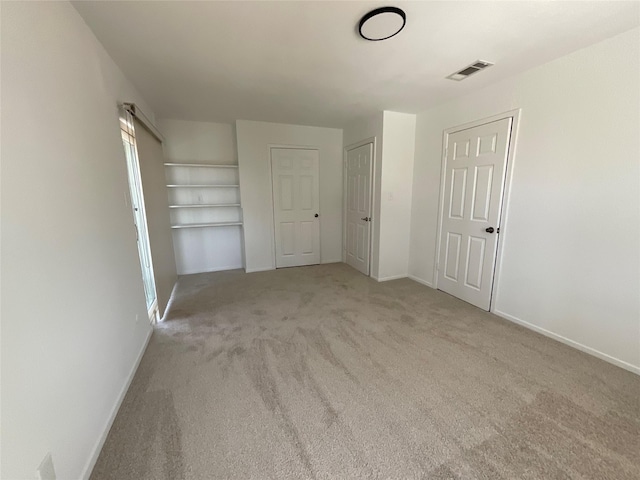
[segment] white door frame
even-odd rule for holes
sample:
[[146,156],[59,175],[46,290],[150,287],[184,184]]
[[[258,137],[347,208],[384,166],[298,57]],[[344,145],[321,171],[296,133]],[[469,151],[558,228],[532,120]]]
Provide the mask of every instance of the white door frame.
[[343,209],[342,213],[343,219],[343,236],[342,261],[346,264],[347,228],[347,160],[349,151],[371,143],[372,145],[372,157],[371,159],[372,165],[371,169],[370,204],[371,213],[369,243],[369,278],[372,274],[373,237],[375,230],[375,224],[378,220],[373,213],[375,211],[373,202],[376,197],[375,186],[375,178],[377,165],[376,158],[376,137],[374,136],[343,147]]
[[[152,324],[157,316],[152,313],[158,311],[158,295],[152,256],[151,251],[144,193],[142,183],[140,162],[136,140],[134,114],[123,104],[119,107],[120,117],[120,128],[127,171],[128,188],[128,203],[132,210],[132,218],[136,231],[136,247],[139,253],[143,287],[145,292],[145,303],[149,293],[153,293],[153,300],[151,305],[147,305],[148,317]],[[146,254],[150,276],[145,280],[145,263],[140,255]]]
[[512,118],[511,131],[509,142],[503,193],[499,215],[499,221],[496,228],[500,228],[497,245],[496,259],[494,269],[489,311],[493,312],[499,296],[499,280],[503,256],[503,247],[508,236],[508,212],[517,142],[519,122],[521,114],[521,109],[515,109],[503,113],[453,127],[445,129],[443,133],[443,140],[441,152],[441,170],[440,191],[438,211],[437,241],[434,262],[435,267],[433,277],[434,288],[438,289],[438,280],[439,258],[441,242],[446,174],[446,151],[449,135],[459,131],[468,129],[508,118]]
[[[314,150],[318,151],[318,168],[319,184],[321,189],[320,176],[320,165],[321,163],[320,148],[316,146],[304,145],[276,144],[267,144],[267,150],[269,162],[269,171],[270,179],[269,183],[270,189],[270,198],[271,206],[270,210],[271,220],[271,229],[272,249],[271,253],[272,257],[272,269],[277,269],[276,264],[277,251],[275,229],[275,214],[274,210],[275,206],[273,193],[274,195],[273,179],[272,175],[273,169],[272,154],[271,156],[272,149]],[[320,233],[319,244],[319,264],[322,264],[322,222],[321,199],[320,190],[318,193],[318,208]]]

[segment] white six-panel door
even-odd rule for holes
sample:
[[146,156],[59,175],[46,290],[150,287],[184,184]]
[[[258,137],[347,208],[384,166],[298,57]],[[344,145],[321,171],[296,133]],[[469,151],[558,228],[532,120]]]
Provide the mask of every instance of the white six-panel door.
[[497,248],[500,215],[512,118],[501,120],[449,134],[446,149],[444,196],[438,267],[438,288],[485,310],[489,310],[490,305]]
[[347,201],[346,240],[346,262],[364,274],[369,276],[370,256],[371,197],[372,162],[373,148],[373,143],[368,143],[347,152]]
[[317,150],[285,148],[271,148],[276,260],[276,268],[317,264],[320,263],[319,173],[319,158]]

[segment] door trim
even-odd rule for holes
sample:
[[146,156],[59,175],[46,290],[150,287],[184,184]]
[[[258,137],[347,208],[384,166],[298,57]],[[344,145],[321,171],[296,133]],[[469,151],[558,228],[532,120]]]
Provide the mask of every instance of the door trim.
[[438,218],[436,248],[434,259],[433,288],[438,289],[439,256],[441,245],[446,174],[446,151],[449,135],[458,132],[508,118],[512,119],[505,174],[504,186],[498,225],[501,229],[498,239],[492,286],[492,291],[490,299],[489,312],[494,312],[495,306],[499,297],[499,280],[503,259],[503,247],[508,237],[508,214],[517,142],[521,109],[519,108],[478,120],[445,129],[443,133],[443,140],[441,150],[441,161],[440,190],[438,210]]
[[[321,190],[320,175],[321,156],[320,155],[321,149],[316,146],[305,145],[275,144],[268,144],[267,148],[269,163],[269,172],[270,178],[269,182],[271,207],[270,211],[271,219],[271,234],[272,248],[271,252],[272,258],[272,265],[271,269],[251,270],[253,272],[268,270],[277,270],[277,250],[275,230],[275,205],[274,198],[273,175],[272,149],[312,150],[318,151],[318,174],[319,190]],[[319,191],[318,196],[319,227],[320,231],[318,247],[319,249],[319,264],[322,264],[322,221],[321,196]]]
[[373,202],[376,197],[374,192],[375,186],[375,178],[377,165],[376,158],[376,137],[374,136],[343,147],[343,208],[342,212],[343,220],[343,235],[342,262],[346,264],[347,232],[347,164],[348,152],[355,149],[370,143],[372,144],[371,174],[370,199],[371,218],[370,222],[369,255],[368,263],[369,265],[369,278],[372,274],[373,237],[375,230],[375,223],[379,220],[373,215],[374,209],[375,211]]

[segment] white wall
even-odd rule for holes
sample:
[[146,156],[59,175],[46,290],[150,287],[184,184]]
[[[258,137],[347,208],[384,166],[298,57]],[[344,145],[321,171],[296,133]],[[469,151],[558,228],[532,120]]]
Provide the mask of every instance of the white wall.
[[412,193],[412,184],[414,161],[416,115],[383,111],[383,132],[381,174],[380,198],[379,263],[376,278],[380,281],[406,277],[408,273]]
[[494,300],[495,312],[608,359],[640,373],[640,312],[638,299],[640,263],[639,169],[640,113],[640,30],[636,28],[492,86],[418,115],[413,190],[410,273],[427,282],[433,282],[443,129],[521,107],[522,114],[513,169],[512,189],[506,219],[502,224],[503,260]]
[[357,118],[345,126],[343,133],[343,141],[345,147],[352,145],[369,138],[374,137],[382,141],[383,119],[383,112],[381,111],[366,117]]
[[[157,122],[165,140],[163,144],[166,158],[168,162],[186,163],[237,164],[235,126],[231,124],[163,119]],[[237,226],[204,228],[174,229],[173,235],[176,261],[179,274],[187,274],[243,268],[243,253],[242,228]],[[201,223],[207,221],[233,221],[241,219],[241,212],[237,206],[211,209],[172,209],[173,223]],[[206,193],[213,203],[239,203],[239,192],[231,189],[212,189]],[[221,183],[237,183],[238,172],[227,169],[192,170],[193,174],[216,175]],[[169,194],[183,197],[179,203],[189,203],[191,192],[179,188]],[[193,183],[214,183],[209,176],[199,181],[192,176]],[[177,173],[175,167],[169,167],[168,174]]]
[[134,101],[150,114],[151,110],[122,75],[69,2],[11,2],[2,4],[1,42],[2,46],[2,207],[1,218],[2,244],[2,427],[1,478],[6,479],[30,479],[47,452],[51,452],[58,479],[75,479],[87,474],[99,444],[151,330],[148,324],[132,212],[125,200],[128,196],[127,173],[119,127],[117,102]]
[[320,251],[321,263],[341,262],[342,255],[342,185],[343,179],[342,130],[335,129],[239,120],[236,123],[237,146],[240,171],[240,184],[244,223],[245,258],[247,272],[275,269],[275,260],[273,231],[274,227],[269,145],[305,146],[318,148],[320,160],[319,170],[320,180]]
[[234,124],[166,119],[159,119],[157,123],[165,141],[163,145],[166,158],[183,163],[202,163],[237,164],[237,154]]

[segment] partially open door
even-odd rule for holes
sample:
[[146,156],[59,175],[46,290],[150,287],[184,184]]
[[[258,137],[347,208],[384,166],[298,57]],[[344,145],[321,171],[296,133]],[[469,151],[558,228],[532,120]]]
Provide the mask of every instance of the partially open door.
[[369,143],[347,151],[346,186],[346,263],[368,276],[370,272],[371,205],[373,159],[373,143]]
[[485,310],[490,308],[499,233],[501,211],[512,122],[512,117],[451,133],[446,137],[444,199],[441,215],[442,221],[438,267],[438,289],[442,290]]

